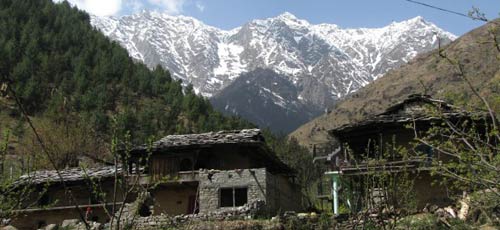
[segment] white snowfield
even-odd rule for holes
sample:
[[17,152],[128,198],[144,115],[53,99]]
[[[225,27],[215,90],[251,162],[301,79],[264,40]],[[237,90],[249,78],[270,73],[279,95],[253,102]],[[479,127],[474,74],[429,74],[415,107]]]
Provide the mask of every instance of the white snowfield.
[[[259,67],[268,68],[287,76],[289,81],[304,91],[298,93],[298,100],[305,100],[310,97],[309,93],[315,91],[306,87],[326,88],[331,98],[339,98],[357,90],[393,68],[397,67],[413,58],[419,53],[437,48],[439,38],[444,45],[457,37],[418,16],[402,22],[394,22],[382,28],[343,29],[333,24],[312,24],[289,13],[285,13],[273,18],[252,21],[232,30],[224,30],[207,25],[192,17],[180,16],[172,16],[158,12],[144,11],[133,15],[118,18],[110,17],[91,17],[91,22],[107,36],[116,41],[128,50],[131,57],[141,61],[153,68],[159,64],[170,70],[173,76],[193,85],[195,91],[209,98],[236,79],[240,74]],[[275,95],[278,103],[283,106],[283,99]]]

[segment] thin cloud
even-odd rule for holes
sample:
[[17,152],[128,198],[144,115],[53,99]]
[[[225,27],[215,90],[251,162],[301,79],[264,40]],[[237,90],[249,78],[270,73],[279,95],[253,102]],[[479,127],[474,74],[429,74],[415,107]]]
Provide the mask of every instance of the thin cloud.
[[195,4],[197,9],[201,12],[204,12],[205,8],[205,5],[201,2],[197,1],[199,2],[195,2],[197,3]]
[[[122,7],[122,0],[104,0],[106,1],[100,0],[69,0],[67,1],[76,6],[80,9],[86,11],[91,14],[93,14],[99,16],[108,16],[115,15],[119,13]],[[56,2],[61,2],[64,0],[53,0]]]
[[184,12],[184,6],[186,2],[186,0],[148,0],[150,4],[152,4],[161,7],[166,13],[174,15],[180,14]]
[[126,8],[130,9],[133,12],[137,12],[145,8],[144,4],[139,0],[127,0],[126,4]]

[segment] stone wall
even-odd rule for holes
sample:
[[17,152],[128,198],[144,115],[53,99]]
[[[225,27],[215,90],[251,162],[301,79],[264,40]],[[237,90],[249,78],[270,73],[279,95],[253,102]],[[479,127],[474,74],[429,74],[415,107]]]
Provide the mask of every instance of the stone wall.
[[[68,219],[72,219],[79,218],[79,212],[73,207],[62,209],[44,210],[34,211],[19,213],[12,218],[10,224],[21,230],[37,229],[51,224],[62,224],[64,220]],[[92,215],[88,218],[94,219],[98,222],[105,223],[109,221],[108,215],[107,215],[102,207],[92,207]],[[85,216],[86,209],[81,207],[81,213]]]
[[220,210],[231,209],[233,208],[220,208],[220,188],[248,188],[248,193],[247,197],[249,203],[256,201],[266,201],[266,187],[267,185],[266,180],[267,172],[265,168],[258,168],[256,169],[252,169],[230,170],[226,171],[210,170],[201,171],[199,177],[200,181],[199,199],[200,213],[208,213]]
[[190,197],[195,197],[197,190],[197,185],[183,185],[182,184],[175,186],[160,186],[153,191],[150,192],[154,200],[153,205],[154,203],[153,215],[167,214],[173,216],[183,214],[192,214],[189,206],[189,202]]

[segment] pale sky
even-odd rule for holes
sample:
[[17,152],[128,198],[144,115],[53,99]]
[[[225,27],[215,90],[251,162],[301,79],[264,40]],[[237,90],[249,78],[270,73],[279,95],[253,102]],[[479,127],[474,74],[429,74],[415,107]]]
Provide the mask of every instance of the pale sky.
[[[314,24],[325,23],[335,24],[343,28],[374,27],[382,27],[394,21],[401,21],[418,16],[422,16],[427,20],[452,33],[460,35],[484,23],[409,2],[405,0],[314,0],[68,0],[80,8],[92,14],[103,16],[121,16],[135,13],[144,9],[160,11],[173,15],[184,15],[194,17],[209,25],[224,29],[232,29],[254,19],[259,19],[273,17],[285,12],[290,12],[299,18],[304,19]],[[479,8],[490,20],[499,17],[500,7],[500,0],[416,0],[424,3],[466,14],[474,7]],[[57,2],[62,0],[53,0]]]

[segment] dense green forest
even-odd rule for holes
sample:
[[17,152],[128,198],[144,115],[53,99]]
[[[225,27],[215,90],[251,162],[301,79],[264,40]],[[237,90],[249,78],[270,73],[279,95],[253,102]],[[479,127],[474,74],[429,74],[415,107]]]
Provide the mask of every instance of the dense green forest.
[[[226,129],[233,129],[253,127],[253,125],[239,118],[224,116],[214,110],[207,99],[196,95],[191,87],[182,87],[182,82],[172,79],[168,71],[159,66],[151,71],[145,65],[132,61],[126,50],[110,40],[91,26],[88,14],[70,6],[66,1],[56,5],[50,0],[31,0],[27,1],[1,0],[0,8],[0,71],[2,90],[0,101],[1,129],[12,129],[16,139],[21,143],[29,137],[18,105],[14,103],[16,95],[30,117],[36,122],[36,126],[45,136],[49,146],[86,139],[86,143],[80,145],[98,146],[97,139],[108,140],[112,132],[120,134],[130,132],[133,143],[143,143],[149,136],[160,137],[167,134],[199,132]],[[86,146],[78,146],[84,152]]]
[[0,73],[3,78],[8,78],[21,99],[24,106],[31,115],[40,115],[49,116],[55,120],[63,120],[75,113],[82,119],[94,125],[99,132],[106,132],[110,127],[110,114],[115,114],[120,127],[132,131],[135,137],[141,138],[155,134],[196,132],[221,129],[248,127],[250,124],[240,119],[224,117],[214,111],[207,100],[194,94],[193,90],[189,87],[182,89],[180,81],[173,80],[168,72],[159,66],[152,71],[142,64],[134,63],[125,50],[115,43],[110,41],[90,25],[89,16],[85,13],[73,8],[66,2],[55,4],[48,0],[14,1],[2,0],[0,8],[0,56]]
[[[191,133],[229,129],[251,128],[255,125],[239,118],[224,116],[214,110],[208,100],[195,94],[191,86],[183,87],[180,81],[172,79],[168,71],[159,66],[150,71],[145,65],[133,61],[128,55],[127,51],[116,43],[112,42],[90,24],[89,15],[72,7],[66,2],[56,4],[49,0],[0,0],[0,87],[0,141],[9,139],[11,154],[19,156],[20,171],[51,167],[41,152],[41,147],[27,124],[15,99],[17,97],[34,124],[45,145],[57,160],[57,167],[74,166],[81,155],[92,156],[96,159],[106,159],[109,155],[112,136],[123,138],[129,132],[132,144],[143,144],[151,137],[156,138],[175,133]],[[306,149],[294,142],[265,131],[264,133],[269,145],[281,158],[305,176],[300,181],[311,182],[311,174],[312,160]]]

